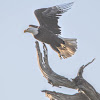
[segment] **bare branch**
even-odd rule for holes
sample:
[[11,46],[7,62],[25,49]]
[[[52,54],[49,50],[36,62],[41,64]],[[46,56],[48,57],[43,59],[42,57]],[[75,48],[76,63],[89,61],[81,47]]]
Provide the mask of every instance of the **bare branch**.
[[81,66],[77,75],[78,76],[82,77],[83,72],[84,68],[88,66],[90,64],[96,59],[94,58],[93,60],[85,65],[82,66],[82,68]]
[[[73,82],[75,82],[76,85],[77,86],[77,88],[80,92],[84,92],[87,95],[88,98],[90,98],[90,100],[100,100],[100,97],[98,96],[98,94],[92,85],[90,84],[82,76],[84,68],[87,67],[88,65],[91,64],[95,59],[93,59],[91,62],[88,63],[87,64],[82,66],[79,70],[78,74],[77,74],[77,77],[75,79],[73,79]],[[98,99],[99,98],[99,99]]]
[[52,91],[45,90],[41,92],[45,92],[46,96],[49,98],[51,99],[49,100],[89,100],[89,97],[88,99],[86,95],[82,93],[78,93],[73,95],[69,95],[65,94]]
[[71,81],[67,79],[69,78],[66,78],[55,73],[50,67],[48,61],[47,49],[45,43],[43,46],[44,52],[44,56],[43,58],[39,47],[39,43],[37,42],[36,42],[37,56],[40,69],[43,75],[48,81],[48,83],[52,84],[54,86],[58,86],[56,87],[62,86],[75,89],[76,88],[74,83]]

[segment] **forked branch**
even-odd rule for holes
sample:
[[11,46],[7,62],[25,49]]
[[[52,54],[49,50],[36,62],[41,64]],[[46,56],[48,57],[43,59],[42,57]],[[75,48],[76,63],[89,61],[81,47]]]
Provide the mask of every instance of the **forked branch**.
[[76,78],[75,78],[71,81],[67,78],[66,78],[63,76],[57,74],[50,68],[48,60],[48,53],[47,48],[45,44],[43,44],[44,56],[43,58],[41,51],[40,50],[39,44],[36,40],[37,59],[38,58],[39,67],[43,75],[48,81],[48,83],[52,84],[52,86],[58,86],[56,87],[63,86],[68,88],[77,89],[79,93],[78,93],[74,95],[70,95],[59,93],[46,90],[41,91],[44,92],[45,92],[47,97],[51,98],[49,99],[52,100],[100,100],[100,94],[97,92],[96,91],[93,86],[86,81],[82,76],[84,68],[93,62],[96,59],[94,59],[90,62],[85,65],[81,66],[77,75]]
[[48,57],[47,53],[48,55],[47,51],[48,52],[45,44],[43,44],[44,56],[43,58],[42,54],[40,50],[39,44],[36,40],[36,43],[37,55],[39,66],[39,67],[43,75],[48,81],[48,83],[52,84],[52,86],[58,86],[56,87],[62,86],[75,89],[76,88],[74,83],[71,81],[67,79],[69,78],[66,78],[55,73],[50,67],[48,61]]

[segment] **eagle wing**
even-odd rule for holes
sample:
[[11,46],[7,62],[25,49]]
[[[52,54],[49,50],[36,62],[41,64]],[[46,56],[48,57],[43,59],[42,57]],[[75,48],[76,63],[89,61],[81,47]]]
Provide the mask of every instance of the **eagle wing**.
[[73,3],[73,2],[69,3],[65,4],[67,3],[59,5],[47,8],[38,9],[34,11],[34,12],[36,16],[38,21],[39,21],[41,27],[42,26],[46,28],[50,31],[52,32],[50,33],[56,34],[60,34],[61,32],[60,28],[58,24],[59,15],[60,17],[62,13],[63,15],[63,13],[69,11],[67,10],[71,9],[71,7]]

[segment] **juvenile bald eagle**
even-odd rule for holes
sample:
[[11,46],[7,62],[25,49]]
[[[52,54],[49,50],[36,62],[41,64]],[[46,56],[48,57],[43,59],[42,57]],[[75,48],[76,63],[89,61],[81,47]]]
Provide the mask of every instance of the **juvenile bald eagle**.
[[40,26],[33,25],[29,25],[29,28],[25,30],[24,31],[24,32],[28,32],[33,34],[34,38],[44,43],[45,43],[49,44],[52,48],[54,50],[58,53],[59,57],[67,58],[72,56],[75,52],[77,48],[77,44],[76,39],[63,38],[59,36],[61,33],[60,27],[58,26],[58,22],[59,16],[65,12],[67,12],[71,7],[73,3],[72,1],[71,3],[65,4],[67,3],[59,5],[47,8],[43,8],[35,10],[34,12],[36,16],[38,21],[39,21]]

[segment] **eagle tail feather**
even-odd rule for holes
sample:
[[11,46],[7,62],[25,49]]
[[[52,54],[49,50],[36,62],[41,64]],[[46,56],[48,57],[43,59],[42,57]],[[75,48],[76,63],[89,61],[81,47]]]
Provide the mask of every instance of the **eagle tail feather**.
[[61,44],[61,46],[56,48],[58,49],[60,53],[59,52],[60,57],[63,57],[64,59],[72,56],[72,54],[73,56],[76,51],[77,47],[77,41],[76,40],[78,39],[72,39],[66,38],[62,38],[65,44]]

